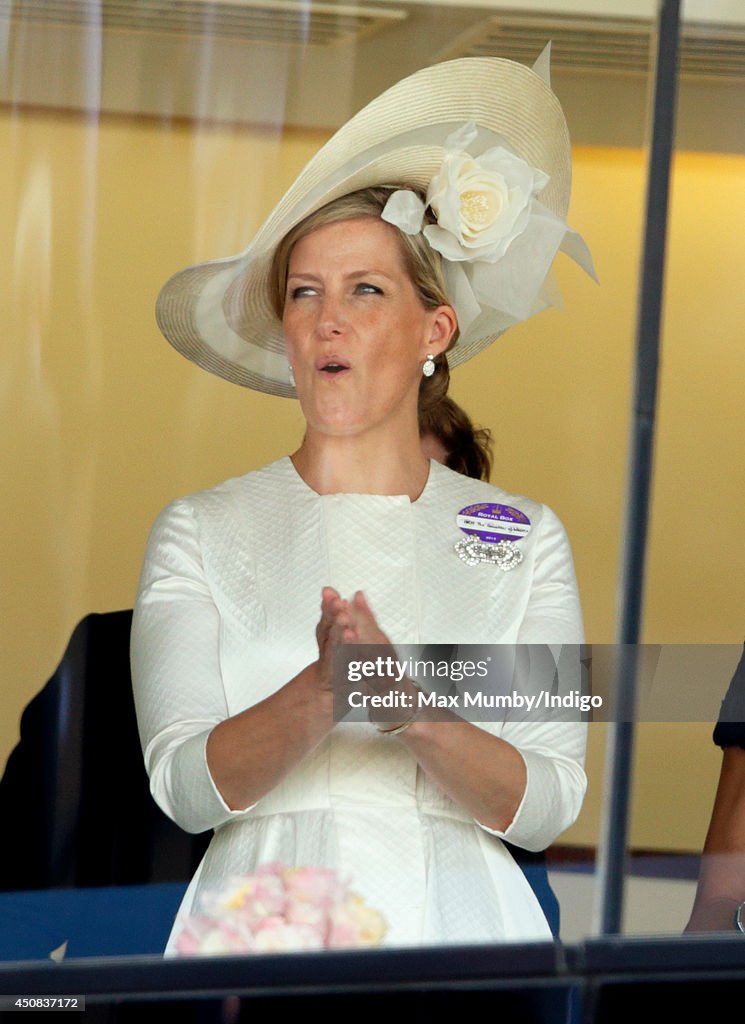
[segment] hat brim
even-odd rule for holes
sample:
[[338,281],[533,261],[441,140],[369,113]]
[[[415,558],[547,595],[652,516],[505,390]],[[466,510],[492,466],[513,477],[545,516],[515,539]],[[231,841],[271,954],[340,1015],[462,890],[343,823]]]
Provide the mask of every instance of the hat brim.
[[[470,121],[499,139],[527,163],[545,172],[550,180],[538,197],[543,205],[563,219],[568,209],[571,186],[571,151],[567,125],[558,99],[544,80],[527,66],[499,58],[464,58],[428,67],[402,80],[376,98],[336,132],[305,167],[265,221],[248,249],[234,257],[209,261],[181,270],[167,281],[156,300],[156,321],[172,346],[201,367],[236,384],[275,395],[296,398],[284,352],[282,328],[269,302],[269,273],[275,247],[292,227],[311,213],[342,195],[370,186],[426,187],[442,162],[444,137],[454,128]],[[508,317],[501,323],[492,316],[475,319],[447,355],[453,367],[487,347],[513,323]]]

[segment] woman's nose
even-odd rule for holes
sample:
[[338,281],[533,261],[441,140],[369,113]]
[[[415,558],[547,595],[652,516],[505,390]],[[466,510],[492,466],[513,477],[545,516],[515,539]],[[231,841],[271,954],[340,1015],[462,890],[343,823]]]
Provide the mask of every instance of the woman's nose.
[[319,312],[319,316],[317,324],[317,330],[322,337],[331,337],[343,334],[346,324],[346,317],[343,308],[343,303],[336,297],[326,294]]

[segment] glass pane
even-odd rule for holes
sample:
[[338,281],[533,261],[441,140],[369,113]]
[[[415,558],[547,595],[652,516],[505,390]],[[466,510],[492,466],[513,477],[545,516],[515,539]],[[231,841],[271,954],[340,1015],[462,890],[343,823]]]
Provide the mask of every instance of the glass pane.
[[[741,114],[745,100],[745,23],[732,5],[704,1],[686,4],[681,40],[678,109],[667,241],[667,262],[652,513],[647,570],[644,638],[667,645],[694,645],[678,664],[681,695],[691,686],[715,697],[713,715],[683,715],[671,704],[670,721],[641,724],[637,737],[630,846],[640,854],[630,865],[625,926],[626,933],[680,935],[689,920],[723,757],[711,738],[719,706],[740,657],[745,596],[739,506],[743,496],[743,442],[740,431],[731,429],[742,403],[741,324],[744,309],[739,279],[744,256],[740,226],[745,219],[745,133]],[[706,858],[707,894],[719,895],[717,878],[725,878],[728,889],[726,911],[710,899],[700,902],[693,924],[697,928],[716,924],[734,934],[734,908],[745,895],[745,877],[737,850],[742,844],[737,795],[731,779],[739,779],[738,748],[732,748],[723,780],[729,787],[729,808],[722,826],[722,793],[717,804],[718,825],[708,843],[713,853]],[[696,529],[715,495],[717,531],[705,534]],[[708,552],[702,561],[691,557],[693,536]],[[677,661],[672,647],[663,654],[671,666]]]
[[[131,608],[148,531],[168,501],[264,465],[297,447],[305,425],[296,404],[233,387],[177,356],[161,338],[152,314],[156,295],[168,275],[188,264],[241,251],[309,158],[340,124],[388,85],[428,63],[468,54],[498,54],[530,64],[553,38],[552,84],[565,109],[574,145],[574,184],[569,220],[593,249],[601,287],[560,261],[555,269],[566,307],[517,326],[479,359],[453,371],[452,395],[497,438],[492,482],[543,501],[559,513],[572,543],[590,643],[613,641],[646,167],[645,140],[653,4],[536,4],[375,4],[374,9],[290,4],[266,8],[240,3],[178,5],[171,13],[143,4],[9,4],[1,9],[0,208],[10,266],[0,285],[0,305],[8,314],[4,364],[4,509],[1,667],[6,684],[0,721],[0,760],[16,743],[20,712],[54,671],[77,623],[89,613]],[[644,638],[662,644],[733,644],[742,629],[742,547],[736,541],[742,497],[743,432],[731,428],[740,418],[741,232],[730,230],[742,212],[743,151],[740,26],[723,29],[719,10],[703,5],[685,31],[671,215],[657,443]],[[702,845],[719,766],[708,723],[644,724],[638,736],[627,932],[674,934],[683,928],[692,898],[691,862]],[[578,820],[549,850],[550,877],[562,907],[562,939],[574,943],[592,932],[606,728],[595,722],[589,732],[587,796]],[[689,522],[708,522],[701,555],[691,550]],[[649,877],[664,862],[668,878]]]

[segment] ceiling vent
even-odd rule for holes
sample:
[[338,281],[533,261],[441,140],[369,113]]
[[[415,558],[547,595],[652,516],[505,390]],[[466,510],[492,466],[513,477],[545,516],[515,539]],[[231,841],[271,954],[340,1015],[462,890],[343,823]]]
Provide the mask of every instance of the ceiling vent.
[[[439,56],[443,59],[466,56],[501,56],[531,65],[549,38],[552,44],[551,63],[554,70],[587,71],[648,74],[651,62],[649,20],[556,15],[545,13],[531,14],[506,14],[493,16],[474,26]],[[724,25],[685,23],[681,30],[680,75],[720,79],[745,78],[745,27]]]
[[393,8],[315,3],[311,5],[285,0],[265,0],[256,4],[239,0],[224,0],[216,3],[197,0],[99,0],[0,0],[0,16],[28,23],[79,28],[98,26],[102,29],[194,37],[222,37],[238,41],[274,44],[326,46],[337,43],[347,43],[404,20],[407,16],[405,11]]

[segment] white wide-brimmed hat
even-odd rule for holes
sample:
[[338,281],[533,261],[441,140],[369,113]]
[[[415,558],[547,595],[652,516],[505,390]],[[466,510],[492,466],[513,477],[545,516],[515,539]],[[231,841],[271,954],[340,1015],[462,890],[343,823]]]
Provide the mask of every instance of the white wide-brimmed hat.
[[[368,104],[335,133],[303,169],[243,253],[191,266],[170,277],[157,298],[156,317],[163,334],[178,351],[205,369],[234,383],[279,396],[296,397],[285,353],[282,326],[270,304],[269,273],[275,249],[284,236],[305,217],[343,195],[371,186],[391,187],[393,193],[382,216],[408,234],[422,230],[430,245],[441,253],[449,298],[458,316],[459,337],[447,356],[450,366],[458,365],[488,346],[509,327],[557,301],[549,269],[560,248],[594,276],[590,255],[582,239],[565,224],[571,188],[571,143],[562,109],[548,82],[548,49],[533,68],[500,58],[462,58],[427,67],[398,82]],[[423,227],[427,204],[437,222]],[[426,196],[424,203],[410,188]]]

